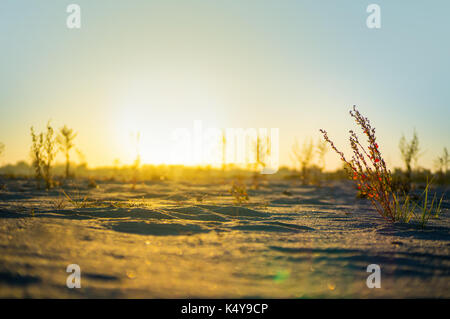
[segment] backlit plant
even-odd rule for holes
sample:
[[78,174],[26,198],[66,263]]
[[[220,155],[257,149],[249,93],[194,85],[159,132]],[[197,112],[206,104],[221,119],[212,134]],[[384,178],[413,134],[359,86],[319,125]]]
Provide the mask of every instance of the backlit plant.
[[32,144],[31,151],[32,163],[35,173],[36,185],[39,190],[40,186],[42,178],[43,178],[42,167],[44,161],[43,158],[43,147],[44,141],[43,143],[44,138],[43,133],[41,133],[37,134],[34,129],[34,127],[31,127],[31,132]]
[[46,185],[47,190],[51,188],[53,184],[52,177],[52,167],[57,151],[56,145],[56,141],[54,135],[54,130],[51,125],[49,120],[47,124],[47,131],[44,136],[43,153],[43,174]]
[[234,197],[236,203],[240,205],[241,204],[249,200],[249,195],[248,197],[247,189],[244,183],[240,181],[233,181],[232,184],[230,191],[229,189],[230,194]]
[[339,151],[334,144],[329,138],[326,130],[320,130],[326,140],[330,145],[340,156],[342,161],[346,164],[346,168],[353,180],[357,181],[357,186],[361,193],[367,197],[380,215],[387,220],[392,221],[403,219],[401,212],[398,209],[398,202],[392,189],[392,179],[391,172],[387,169],[386,164],[381,154],[375,135],[375,128],[372,127],[368,118],[362,116],[355,106],[350,114],[366,136],[368,145],[364,147],[356,134],[353,130],[349,131],[350,135],[349,140],[353,153],[352,160],[347,160],[343,152]]
[[[362,195],[368,198],[379,214],[385,219],[392,222],[408,222],[415,216],[423,228],[432,214],[437,217],[441,211],[441,206],[444,194],[438,202],[435,194],[430,205],[429,200],[429,191],[431,183],[427,183],[425,190],[421,197],[422,204],[412,202],[409,195],[405,195],[402,199],[394,193],[391,172],[387,169],[386,164],[381,154],[375,135],[375,128],[372,127],[368,118],[362,116],[355,106],[350,114],[354,119],[356,123],[362,130],[367,139],[367,146],[363,146],[355,132],[351,130],[349,139],[353,154],[351,160],[347,160],[343,152],[339,151],[329,137],[325,130],[320,130],[324,138],[339,155],[344,163],[351,178],[357,182],[357,186]],[[415,213],[418,208],[418,214]]]

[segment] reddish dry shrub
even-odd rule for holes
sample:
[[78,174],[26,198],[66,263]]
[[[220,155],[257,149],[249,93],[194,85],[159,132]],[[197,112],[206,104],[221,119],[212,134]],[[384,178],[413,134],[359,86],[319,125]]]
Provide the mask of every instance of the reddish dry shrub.
[[355,120],[356,124],[360,127],[367,138],[367,146],[363,146],[353,129],[349,131],[350,135],[349,140],[353,153],[352,160],[347,160],[343,152],[339,151],[334,144],[329,138],[325,130],[320,130],[324,138],[340,156],[342,161],[346,164],[346,168],[351,178],[356,181],[361,194],[365,195],[371,202],[379,214],[385,219],[393,222],[398,219],[397,208],[398,203],[393,192],[391,172],[387,169],[386,164],[381,154],[375,135],[375,128],[372,128],[369,119],[363,116],[354,106],[350,114]]

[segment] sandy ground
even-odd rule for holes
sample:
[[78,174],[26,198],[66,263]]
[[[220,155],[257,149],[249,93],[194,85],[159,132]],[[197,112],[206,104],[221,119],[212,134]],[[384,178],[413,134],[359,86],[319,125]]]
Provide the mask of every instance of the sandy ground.
[[[249,190],[250,201],[241,207],[233,203],[229,183],[180,183],[162,181],[139,184],[134,191],[129,184],[113,182],[100,183],[98,188],[88,188],[87,181],[76,181],[64,188],[74,202],[68,202],[59,190],[36,191],[31,180],[7,180],[6,189],[0,190],[0,297],[63,298],[184,298],[188,297],[221,298],[259,297],[272,298],[361,298],[450,297],[450,235],[449,200],[445,202],[446,211],[439,219],[433,219],[424,231],[413,225],[391,225],[379,217],[366,200],[357,199],[351,184],[340,182],[321,187],[303,186],[290,181],[263,183],[258,190]],[[81,268],[81,289],[66,288],[66,266],[77,263]],[[381,268],[381,289],[369,289],[366,285],[368,264],[378,264]]]

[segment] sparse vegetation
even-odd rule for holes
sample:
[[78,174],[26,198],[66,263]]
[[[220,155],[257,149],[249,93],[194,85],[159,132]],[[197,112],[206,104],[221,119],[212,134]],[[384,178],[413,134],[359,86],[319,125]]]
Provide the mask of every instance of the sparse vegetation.
[[[375,130],[368,119],[360,114],[355,106],[350,113],[367,138],[367,145],[363,145],[355,132],[350,131],[350,145],[353,151],[352,159],[347,160],[343,153],[336,148],[325,130],[321,130],[324,140],[313,143],[312,139],[305,139],[302,146],[296,141],[292,148],[293,158],[297,165],[302,183],[306,184],[320,185],[322,179],[340,180],[344,171],[350,172],[350,177],[357,182],[359,197],[368,198],[381,217],[392,222],[417,220],[420,225],[424,226],[432,216],[439,216],[442,210],[443,195],[438,201],[437,195],[430,195],[432,185],[427,182],[424,194],[411,193],[403,188],[397,186],[394,177],[404,173],[400,170],[396,170],[395,174],[391,174],[381,154],[375,135]],[[208,178],[232,176],[240,178],[234,180],[229,191],[235,202],[240,205],[250,199],[244,179],[251,181],[254,189],[258,189],[260,176],[254,169],[264,168],[270,152],[270,138],[263,134],[255,134],[252,142],[255,162],[246,161],[255,164],[246,170],[231,166],[225,172],[226,154],[226,135],[222,133],[222,168],[212,173],[212,168],[165,166],[142,165],[139,148],[140,140],[140,132],[133,136],[136,147],[136,157],[132,165],[119,167],[119,160],[115,160],[113,169],[103,168],[88,170],[84,156],[77,148],[76,150],[84,165],[72,168],[77,174],[82,171],[81,177],[87,178],[87,188],[98,188],[96,180],[110,181],[113,173],[113,180],[131,181],[134,190],[138,180],[162,181],[167,179],[182,180]],[[32,147],[31,145],[32,166],[38,189],[44,180],[46,188],[62,186],[52,179],[55,157],[58,149],[63,152],[66,160],[64,165],[56,166],[55,174],[65,174],[66,178],[71,176],[70,152],[74,147],[73,139],[77,136],[73,129],[63,126],[56,137],[49,121],[45,133],[37,133],[31,126]],[[408,178],[412,178],[412,163],[418,160],[420,149],[416,131],[410,141],[402,137],[400,147]],[[328,150],[328,144],[340,155],[345,169],[339,170],[333,173],[325,172],[325,156]],[[444,176],[448,173],[449,155],[446,147],[444,153],[435,160],[438,176]],[[414,176],[421,179],[419,183],[424,183],[427,177],[431,175],[430,170],[416,170]],[[64,193],[68,201],[77,207],[86,207],[86,199],[74,200]],[[292,171],[286,168],[280,168],[278,175],[284,179],[293,178]],[[31,167],[24,163],[19,163],[15,166],[26,172]],[[55,207],[62,207],[64,201],[55,202]],[[204,196],[198,196],[195,201],[202,203]],[[291,192],[286,190],[282,192],[285,196],[292,196]],[[2,144],[0,144],[0,154],[2,150]],[[98,173],[103,174],[101,178]]]
[[61,191],[69,203],[73,205],[76,208],[83,208],[88,207],[89,203],[88,199],[87,201],[88,196],[79,194],[76,196],[70,196],[62,189]]
[[0,142],[0,157],[3,156],[5,149],[5,145],[4,144]]
[[408,192],[411,188],[412,172],[412,164],[417,163],[419,156],[420,149],[419,144],[419,138],[415,129],[413,135],[412,140],[408,141],[403,134],[399,143],[399,147],[402,159],[405,165],[406,170],[405,175],[406,180],[405,181],[406,189]]
[[37,134],[34,129],[34,127],[31,127],[31,132],[32,144],[31,149],[32,163],[34,170],[34,174],[36,182],[37,189],[40,189],[43,176],[42,172],[43,160],[42,156],[43,146],[43,138],[44,140],[43,133],[41,133]]
[[325,160],[325,156],[329,149],[328,148],[326,141],[318,140],[317,143],[317,151],[319,159],[319,165],[320,171],[323,171],[325,169],[326,165]]
[[225,130],[222,130],[221,140],[222,154],[222,171],[226,171],[225,170],[227,166],[227,160],[226,156],[227,148],[227,141],[226,134]]
[[232,196],[234,197],[235,203],[236,203],[240,205],[244,202],[245,202],[249,200],[249,194],[248,196],[246,185],[240,180],[236,181],[236,180],[232,182],[232,185],[229,191]]
[[57,210],[60,210],[65,208],[66,206],[66,199],[64,198],[60,198],[53,201],[53,208]]
[[90,177],[88,180],[88,187],[91,188],[98,188],[98,184],[96,182],[94,178]]
[[49,121],[47,124],[47,130],[45,134],[41,133],[37,134],[34,129],[34,127],[31,127],[32,146],[31,147],[32,164],[34,168],[34,173],[38,189],[40,189],[41,180],[45,180],[45,185],[47,190],[52,187],[52,167],[57,151],[56,147],[56,143],[54,135],[54,131]]
[[436,192],[432,197],[431,203],[429,204],[430,197],[429,192],[430,194],[430,185],[432,184],[427,182],[425,189],[422,194],[421,199],[422,204],[419,207],[420,214],[419,215],[419,221],[422,228],[424,228],[430,218],[434,215],[434,217],[438,217],[443,209],[441,209],[444,196],[443,194],[438,201]]
[[57,137],[57,141],[59,145],[59,148],[63,153],[65,157],[65,177],[68,178],[70,177],[70,152],[74,145],[73,141],[77,135],[78,134],[74,132],[74,130],[69,128],[65,125],[59,130],[59,134]]
[[52,186],[52,168],[53,162],[57,152],[56,141],[54,135],[54,130],[51,125],[49,120],[47,124],[47,131],[45,135],[43,151],[44,156],[43,157],[43,174],[46,186],[46,189],[50,189]]
[[[340,156],[346,167],[351,178],[356,181],[358,188],[362,194],[365,194],[379,214],[385,219],[392,222],[409,222],[414,215],[418,203],[412,203],[410,198],[407,194],[403,199],[394,192],[392,185],[392,178],[391,173],[387,168],[375,136],[375,128],[372,127],[368,118],[362,116],[355,106],[350,114],[366,136],[368,145],[364,148],[355,132],[350,129],[350,144],[353,151],[353,155],[351,160],[347,160],[343,152],[339,151],[334,144],[329,138],[326,130],[320,130],[325,139]],[[423,227],[428,220],[427,216],[431,216],[433,212],[436,212],[435,199],[428,207],[428,194],[430,185],[427,183],[422,212],[421,224]],[[418,151],[418,139],[415,137],[409,146],[409,156],[412,160]],[[440,204],[438,208],[440,211]]]
[[270,138],[268,134],[261,134],[261,132],[256,133],[256,138],[254,142],[254,157],[255,161],[254,166],[254,171],[252,179],[253,189],[259,189],[260,184],[260,180],[265,177],[260,174],[267,166],[268,162],[270,158],[271,147],[270,143]]
[[136,184],[138,179],[139,171],[141,163],[140,150],[139,151],[140,137],[140,132],[137,132],[136,136],[135,139],[136,137],[135,143],[136,141],[136,157],[133,163],[132,168],[133,175],[132,178],[132,187],[133,191],[136,187]]
[[300,173],[300,177],[303,184],[308,184],[310,177],[310,173],[311,165],[314,155],[314,145],[311,139],[303,141],[304,142],[301,148],[297,140],[292,148],[292,153],[294,161],[298,164],[298,166]]
[[255,153],[256,161],[255,159],[256,168],[257,170],[262,169],[266,166],[265,159],[265,152],[267,145],[265,145],[265,142],[259,133],[256,138],[255,147]]
[[448,151],[446,147],[443,149],[443,153],[441,157],[440,155],[435,161],[435,166],[437,171],[438,177],[438,181],[442,183],[444,183],[446,178],[448,174],[448,167],[450,163],[450,159]]

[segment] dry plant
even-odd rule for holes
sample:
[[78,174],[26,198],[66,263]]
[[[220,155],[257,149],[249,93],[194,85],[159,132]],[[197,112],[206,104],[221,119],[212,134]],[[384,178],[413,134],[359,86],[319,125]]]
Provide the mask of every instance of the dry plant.
[[47,131],[45,135],[43,150],[43,174],[46,185],[46,189],[50,189],[52,186],[52,175],[51,171],[53,162],[57,153],[56,142],[54,135],[54,130],[51,125],[49,120],[47,124]]
[[86,208],[90,204],[88,200],[87,199],[87,195],[83,196],[78,192],[78,195],[76,196],[70,196],[62,189],[61,191],[69,203],[70,203],[76,208]]
[[399,147],[402,159],[405,165],[406,171],[406,179],[407,189],[410,189],[411,182],[412,168],[412,164],[417,162],[420,155],[419,152],[420,152],[419,141],[418,136],[416,131],[414,129],[412,140],[408,141],[403,134],[399,142]]
[[53,162],[57,153],[55,137],[54,136],[54,131],[49,121],[47,124],[47,130],[45,134],[41,133],[37,134],[34,129],[34,127],[31,127],[32,146],[31,147],[32,164],[34,168],[35,172],[35,178],[37,183],[37,187],[39,190],[41,180],[44,179],[47,190],[51,188],[52,184],[52,178],[51,171]]
[[[351,160],[347,160],[343,152],[339,151],[331,140],[330,140],[326,131],[321,129],[324,138],[340,156],[342,161],[346,164],[346,168],[352,179],[357,181],[358,188],[362,194],[365,194],[379,214],[385,219],[392,222],[409,222],[416,214],[417,203],[413,203],[407,194],[402,201],[393,190],[391,172],[387,168],[376,140],[375,133],[375,128],[372,127],[368,118],[362,116],[355,106],[350,114],[354,119],[356,123],[362,130],[367,138],[368,145],[364,148],[355,132],[350,130],[350,144],[353,151],[353,155]],[[433,206],[434,199],[430,207],[427,202],[430,185],[428,182],[423,197],[424,201],[423,206],[421,210],[422,214],[421,223],[423,227],[430,216],[437,212],[436,207],[440,212],[440,207]],[[444,197],[442,195],[440,203]]]
[[82,166],[87,167],[87,162],[86,157],[82,151],[78,148],[76,148],[75,151],[76,151],[79,163],[79,166]]
[[66,206],[66,199],[64,198],[59,198],[61,199],[57,199],[53,201],[53,208],[57,210],[60,210],[65,208]]
[[70,152],[71,150],[74,146],[73,140],[74,140],[77,134],[74,130],[69,128],[65,125],[61,128],[60,127],[59,133],[57,137],[57,141],[59,145],[59,149],[63,152],[66,160],[65,167],[65,177],[69,179],[70,173]]
[[[2,157],[4,153],[5,147],[5,145],[4,144],[0,142],[0,157]],[[0,191],[2,191],[6,190],[6,184],[0,184]]]
[[34,168],[34,172],[36,183],[37,189],[40,189],[41,181],[43,177],[42,170],[43,160],[43,156],[42,152],[43,148],[43,138],[44,140],[43,133],[41,133],[37,134],[34,129],[34,127],[31,127],[31,132],[32,144],[31,149],[32,165]]
[[292,148],[292,156],[294,160],[298,165],[300,172],[300,176],[303,184],[308,184],[311,166],[312,161],[314,157],[314,145],[311,139],[303,141],[304,142],[301,148],[297,140],[296,139],[295,143]]
[[229,191],[230,193],[234,198],[236,203],[240,205],[244,202],[248,201],[249,199],[246,186],[242,181],[233,181],[231,187]]
[[261,135],[259,131],[256,136],[256,140],[254,142],[254,153],[255,163],[254,167],[255,171],[252,178],[253,189],[258,189],[260,184],[260,180],[263,176],[259,173],[266,168],[268,159],[270,158],[271,147],[270,143],[270,138],[268,134],[262,134]]
[[93,177],[89,177],[88,180],[88,188],[98,188],[98,185]]
[[263,136],[262,138],[258,131],[255,143],[255,162],[256,170],[264,169],[266,165],[265,161],[265,157],[267,150],[268,148],[269,150],[268,140],[264,141]]
[[227,166],[226,158],[227,148],[227,142],[226,133],[224,129],[223,128],[221,137],[222,155],[222,166],[221,164],[222,171],[226,171],[225,170]]
[[138,181],[139,170],[141,162],[140,152],[139,148],[140,138],[140,132],[137,132],[136,135],[135,139],[136,147],[136,157],[133,163],[132,168],[132,175],[133,173],[132,182],[132,189],[134,190],[136,187],[137,179]]
[[443,151],[443,152],[442,156],[439,156],[435,161],[435,166],[440,177],[443,181],[444,176],[447,176],[448,171],[448,167],[450,163],[450,159],[448,151],[446,147],[445,147]]
[[0,155],[1,157],[4,153],[5,149],[5,145],[4,144],[0,142]]
[[325,156],[329,149],[328,150],[327,142],[319,139],[317,142],[316,149],[317,147],[317,153],[319,158],[318,162],[320,171],[323,171],[325,168],[326,167],[325,162]]
[[195,200],[200,203],[204,201],[204,199],[209,195],[207,194],[199,194],[195,195]]

